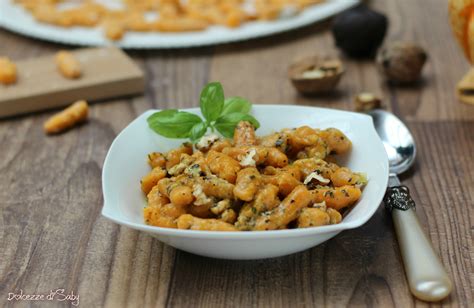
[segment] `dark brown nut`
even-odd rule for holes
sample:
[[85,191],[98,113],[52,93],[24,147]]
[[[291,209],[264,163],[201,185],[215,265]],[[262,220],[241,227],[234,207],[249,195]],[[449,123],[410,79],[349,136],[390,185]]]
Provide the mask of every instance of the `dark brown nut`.
[[363,92],[355,96],[354,101],[355,106],[355,110],[359,112],[367,112],[374,109],[381,108],[381,99],[373,94],[368,92]]
[[330,91],[336,87],[340,80],[344,72],[344,69],[341,61],[337,59],[333,59],[314,56],[309,56],[296,61],[291,65],[288,71],[288,75],[296,89],[300,92],[306,94],[312,94],[326,92]]
[[332,27],[332,31],[336,45],[344,51],[348,55],[355,58],[372,57],[375,55],[375,51],[379,48],[385,36],[388,25],[388,20],[386,16],[369,8],[364,3],[351,9],[346,10],[335,17]]
[[405,84],[417,81],[420,77],[422,69],[427,59],[427,55],[423,48],[412,43],[406,42],[395,42],[383,48],[379,53],[377,57],[377,62],[380,70],[387,80],[397,83]]

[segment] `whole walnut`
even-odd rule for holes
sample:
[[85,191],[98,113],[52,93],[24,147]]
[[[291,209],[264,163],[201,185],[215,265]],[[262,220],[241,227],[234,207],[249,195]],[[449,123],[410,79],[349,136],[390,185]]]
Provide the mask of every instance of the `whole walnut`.
[[408,42],[394,42],[381,49],[377,57],[377,63],[380,70],[387,80],[396,83],[405,84],[417,81],[420,77],[424,65],[427,59],[427,55],[423,48],[415,44]]

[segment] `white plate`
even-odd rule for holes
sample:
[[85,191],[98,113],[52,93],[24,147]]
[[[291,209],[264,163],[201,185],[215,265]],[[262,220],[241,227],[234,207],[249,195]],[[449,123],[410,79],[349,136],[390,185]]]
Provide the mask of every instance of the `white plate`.
[[[249,22],[238,28],[232,29],[219,26],[210,27],[206,31],[182,33],[148,33],[130,32],[120,41],[116,43],[119,47],[140,49],[149,48],[177,48],[210,45],[243,40],[265,36],[301,27],[327,18],[357,4],[360,0],[328,0],[327,2],[309,7],[300,14],[284,19],[267,22]],[[103,35],[100,29],[96,28],[91,29],[78,27],[68,28],[63,28],[36,22],[32,16],[17,5],[13,5],[11,0],[0,0],[0,26],[23,35],[54,42],[77,45],[86,45],[99,46],[111,44]]]
[[[148,153],[155,151],[167,151],[180,145],[184,140],[168,139],[160,136],[149,129],[146,118],[158,110],[150,110],[141,115],[124,129],[114,140],[105,159],[102,175],[102,184],[104,199],[103,216],[122,225],[151,234],[163,242],[177,248],[193,253],[205,256],[229,259],[257,259],[281,256],[304,250],[317,245],[333,237],[344,230],[358,227],[368,221],[378,208],[385,192],[388,180],[388,160],[384,147],[375,130],[371,118],[366,115],[329,109],[295,106],[273,105],[255,105],[252,112],[262,125],[256,133],[263,135],[285,128],[306,125],[319,128],[336,127],[343,131],[353,142],[353,149],[342,164],[354,170],[367,173],[369,181],[363,192],[362,197],[340,224],[312,228],[254,232],[228,232],[181,230],[149,226],[144,223],[143,210],[146,200],[140,188],[140,179],[150,171],[146,158]],[[198,108],[185,110],[201,115]]]

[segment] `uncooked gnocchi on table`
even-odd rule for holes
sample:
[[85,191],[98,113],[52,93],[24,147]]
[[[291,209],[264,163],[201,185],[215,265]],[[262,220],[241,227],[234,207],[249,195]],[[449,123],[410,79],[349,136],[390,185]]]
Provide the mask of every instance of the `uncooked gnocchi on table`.
[[0,83],[7,85],[16,83],[17,79],[17,70],[16,66],[9,58],[5,57],[0,57]]
[[148,204],[144,209],[144,219],[147,224],[160,227],[196,230],[229,231],[256,231],[314,227],[339,223],[342,219],[342,213],[357,202],[361,196],[361,190],[367,182],[365,175],[337,165],[333,156],[348,153],[351,149],[352,143],[339,129],[331,128],[322,130],[304,126],[292,129],[285,129],[267,136],[257,137],[254,128],[250,123],[242,121],[236,126],[233,140],[223,139],[216,135],[205,136],[196,144],[185,143],[181,146],[166,153],[155,152],[148,155],[148,162],[152,169],[150,173],[141,179],[141,189],[147,197]]
[[58,71],[66,78],[71,79],[76,79],[80,77],[82,73],[81,66],[79,62],[72,53],[63,50],[56,53],[55,59]]

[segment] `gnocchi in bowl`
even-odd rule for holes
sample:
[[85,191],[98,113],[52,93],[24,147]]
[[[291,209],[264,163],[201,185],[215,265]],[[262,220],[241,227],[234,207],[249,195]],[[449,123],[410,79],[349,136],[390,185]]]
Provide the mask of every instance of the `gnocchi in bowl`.
[[[254,105],[252,112],[262,125],[255,133],[252,127],[242,122],[236,129],[233,141],[211,137],[196,145],[199,150],[178,140],[167,139],[154,133],[148,128],[147,118],[157,110],[146,111],[122,131],[112,143],[104,163],[102,178],[104,199],[103,216],[122,225],[151,234],[163,242],[179,249],[205,256],[229,259],[255,259],[276,257],[308,249],[329,239],[344,230],[360,226],[374,214],[384,195],[388,178],[388,160],[382,143],[375,132],[371,118],[363,114],[320,108],[278,105]],[[292,141],[282,144],[275,139],[286,128],[297,128],[286,132],[304,136],[312,131],[334,139],[328,149],[309,149]],[[268,149],[290,144],[295,148],[268,155]],[[209,191],[213,184],[220,188],[219,192],[229,195],[218,197]],[[167,206],[170,219],[161,220],[159,210]],[[172,161],[170,153],[179,152],[178,158]],[[186,110],[199,115],[199,108]],[[326,154],[315,159],[319,150]],[[266,230],[262,232],[241,232],[254,230]],[[363,171],[364,176],[350,170]],[[361,195],[361,185],[365,186]]]

